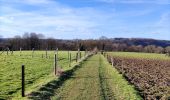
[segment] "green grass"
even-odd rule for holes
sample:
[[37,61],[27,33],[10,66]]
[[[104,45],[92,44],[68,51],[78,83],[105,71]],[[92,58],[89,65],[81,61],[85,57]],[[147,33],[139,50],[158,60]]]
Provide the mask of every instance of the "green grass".
[[130,52],[107,52],[108,54],[114,56],[127,57],[140,58],[154,59],[159,59],[166,60],[170,60],[170,57],[166,56],[164,55],[166,54],[162,54],[150,53],[144,53]]
[[[9,99],[15,97],[20,97],[21,95],[21,65],[24,64],[26,69],[25,68],[26,88],[26,94],[30,93],[30,92],[35,90],[42,86],[44,84],[48,83],[48,82],[57,78],[53,73],[54,59],[54,51],[48,51],[48,57],[50,56],[51,57],[47,59],[47,58],[42,58],[42,54],[44,54],[44,57],[45,57],[45,51],[36,51],[34,52],[34,56],[32,59],[32,51],[22,51],[21,57],[19,51],[14,51],[14,53],[12,56],[11,54],[7,55],[5,53],[1,55],[0,56],[0,99]],[[66,51],[59,51],[59,56],[58,54],[59,61],[58,63],[60,67],[64,70],[65,70],[69,69],[68,52]],[[72,62],[76,61],[75,60],[76,51],[71,51],[72,55]],[[84,55],[82,52],[82,56]]]
[[103,56],[98,54],[98,55],[93,56],[87,60],[81,65],[79,69],[76,70],[73,74],[70,79],[66,80],[62,86],[56,90],[55,89],[55,93],[56,95],[52,97],[52,100],[56,100],[60,99],[65,100],[107,100],[109,99],[114,100],[112,99],[119,100],[141,100],[141,98],[137,93],[137,92],[131,84],[130,86],[126,80],[125,80],[121,74],[119,74],[117,70],[111,66]]

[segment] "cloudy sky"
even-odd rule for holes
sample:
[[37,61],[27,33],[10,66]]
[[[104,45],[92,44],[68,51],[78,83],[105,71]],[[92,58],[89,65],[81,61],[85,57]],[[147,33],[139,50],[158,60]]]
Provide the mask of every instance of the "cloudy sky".
[[141,38],[149,38],[170,40],[170,0],[0,0],[0,36],[7,37],[12,37],[16,35],[21,35],[26,32],[30,32],[43,33],[46,37],[50,37],[64,39],[73,39],[78,38],[82,39],[93,38],[99,38],[100,36],[104,36],[112,38],[116,37]]

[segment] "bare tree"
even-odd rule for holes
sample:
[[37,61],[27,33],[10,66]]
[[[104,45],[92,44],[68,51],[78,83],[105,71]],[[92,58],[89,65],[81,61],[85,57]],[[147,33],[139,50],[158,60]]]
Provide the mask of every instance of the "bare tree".
[[51,50],[56,49],[56,40],[52,38],[48,38],[47,41],[47,48]]
[[15,50],[19,50],[20,47],[22,47],[22,38],[18,35],[13,38],[14,39],[9,39],[9,42],[11,46],[10,48]]
[[27,49],[25,50],[30,50],[31,49],[30,44],[30,34],[28,33],[24,33],[22,37],[24,41],[23,42],[23,48]]
[[166,55],[170,56],[170,46],[167,46],[165,49]]
[[41,39],[45,39],[45,36],[42,34],[40,33],[36,35],[39,37],[37,38]]
[[35,33],[30,33],[30,40],[31,50],[33,48],[38,49],[39,41],[38,35]]
[[150,53],[154,53],[155,49],[156,51],[156,46],[154,45],[149,45],[145,47],[144,50],[146,52]]
[[161,46],[158,46],[155,51],[155,53],[164,53],[164,48],[160,47]]

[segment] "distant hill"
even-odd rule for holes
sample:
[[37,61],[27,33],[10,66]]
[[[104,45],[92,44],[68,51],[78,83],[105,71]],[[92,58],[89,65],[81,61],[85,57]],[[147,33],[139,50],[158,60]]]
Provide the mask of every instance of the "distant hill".
[[112,38],[114,39],[110,39],[115,43],[124,43],[128,45],[142,45],[143,46],[152,45],[164,47],[170,46],[170,41],[166,40],[160,40],[152,39],[138,38]]
[[[170,40],[158,40],[154,39],[138,38],[108,38],[104,36],[102,36],[102,37],[96,40],[90,39],[84,41],[90,41],[88,42],[94,41],[98,41],[97,44],[102,41],[106,41],[110,41],[109,44],[112,43],[125,44],[129,46],[133,45],[137,46],[138,45],[146,46],[148,45],[152,45],[164,47],[170,46]],[[70,45],[70,43],[74,44],[78,42],[76,41],[83,41],[85,40],[77,39],[68,40],[60,39],[55,39],[57,40],[59,44]],[[5,44],[6,43],[8,43],[9,38],[0,38],[0,42],[1,46]],[[107,43],[109,42],[105,42]]]
[[0,43],[6,42],[8,39],[6,38],[0,38]]

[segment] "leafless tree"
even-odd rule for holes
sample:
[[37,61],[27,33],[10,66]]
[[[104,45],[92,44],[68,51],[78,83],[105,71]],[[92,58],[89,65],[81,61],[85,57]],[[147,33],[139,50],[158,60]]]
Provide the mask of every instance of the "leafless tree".
[[155,53],[164,53],[164,48],[160,47],[161,46],[158,46],[155,51]]
[[149,45],[144,48],[145,52],[152,53],[154,53],[155,49],[156,51],[156,46],[154,45]]
[[165,49],[166,55],[170,56],[170,46],[167,46]]

